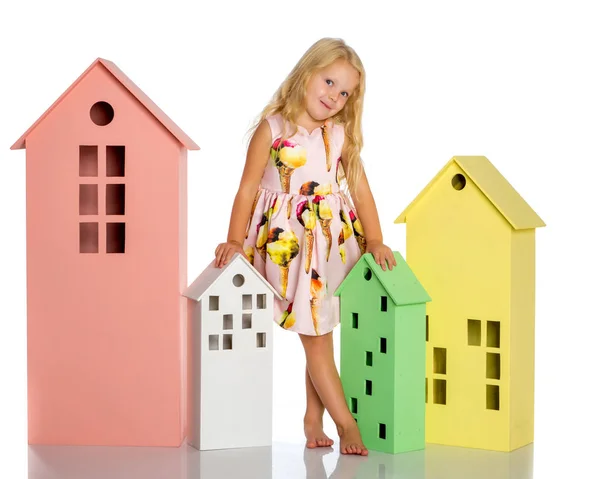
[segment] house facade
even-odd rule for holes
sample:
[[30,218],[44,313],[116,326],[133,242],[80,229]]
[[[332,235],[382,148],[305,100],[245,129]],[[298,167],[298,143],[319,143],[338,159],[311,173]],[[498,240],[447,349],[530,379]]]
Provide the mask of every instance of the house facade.
[[533,441],[534,372],[535,228],[545,225],[486,157],[453,157],[395,221],[406,223],[407,261],[433,299],[427,306],[426,442],[503,451],[510,451]]
[[399,253],[394,252],[397,266],[390,270],[383,271],[370,253],[362,256],[334,294],[340,297],[341,343],[341,379],[349,408],[359,426],[364,443],[370,449],[390,453],[396,453],[423,449],[425,445],[425,412],[423,379],[425,372],[425,304],[430,298]]
[[189,410],[189,424],[188,443],[199,450],[267,446],[272,444],[273,368],[273,298],[282,298],[263,277],[240,254],[236,254],[222,269],[215,267],[213,262],[200,274],[184,293],[189,302]]
[[186,301],[180,296],[187,283],[187,150],[199,147],[113,63],[97,58],[11,148],[26,149],[28,405],[29,444],[180,446],[185,436],[185,340]]

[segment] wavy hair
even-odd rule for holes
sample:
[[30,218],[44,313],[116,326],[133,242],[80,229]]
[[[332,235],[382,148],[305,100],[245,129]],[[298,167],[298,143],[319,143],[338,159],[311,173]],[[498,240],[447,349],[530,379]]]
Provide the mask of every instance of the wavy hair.
[[284,139],[292,136],[299,130],[295,120],[303,110],[307,85],[312,75],[340,59],[347,61],[359,74],[359,82],[354,92],[350,96],[342,109],[330,119],[344,126],[348,154],[345,162],[347,167],[345,172],[340,164],[341,177],[345,179],[350,193],[355,193],[359,178],[363,173],[363,167],[360,155],[363,146],[362,123],[362,118],[365,88],[365,71],[362,63],[356,52],[341,39],[335,38],[322,38],[313,44],[304,54],[285,79],[249,130],[250,138],[259,124],[267,117],[278,113],[295,128]]

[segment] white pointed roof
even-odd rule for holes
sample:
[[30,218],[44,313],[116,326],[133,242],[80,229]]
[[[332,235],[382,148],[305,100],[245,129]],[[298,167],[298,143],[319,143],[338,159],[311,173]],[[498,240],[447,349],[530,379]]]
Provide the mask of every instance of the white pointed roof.
[[215,266],[215,261],[214,259],[183,293],[182,295],[194,300],[200,301],[222,274],[234,265],[240,262],[253,274],[271,291],[277,299],[282,299],[281,295],[275,290],[272,286],[246,259],[242,254],[236,253],[228,263],[224,267],[220,268]]

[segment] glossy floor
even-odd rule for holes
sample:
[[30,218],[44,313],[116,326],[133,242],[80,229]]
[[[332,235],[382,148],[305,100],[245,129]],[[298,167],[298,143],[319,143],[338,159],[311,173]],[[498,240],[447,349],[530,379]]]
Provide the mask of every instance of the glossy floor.
[[238,479],[390,479],[394,478],[411,479],[533,479],[533,444],[509,453],[505,453],[428,444],[425,450],[403,454],[391,455],[371,451],[368,457],[361,457],[340,455],[337,449],[331,448],[308,450],[301,444],[274,443],[271,447],[208,451],[199,451],[187,445],[177,448],[106,447],[76,446],[29,446],[28,455],[29,479],[121,479],[128,478],[153,479]]

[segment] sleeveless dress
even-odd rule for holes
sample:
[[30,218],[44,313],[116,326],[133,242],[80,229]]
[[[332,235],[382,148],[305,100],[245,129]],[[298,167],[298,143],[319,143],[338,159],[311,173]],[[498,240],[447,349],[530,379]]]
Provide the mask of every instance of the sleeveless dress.
[[[362,226],[344,193],[340,191],[341,153],[345,135],[343,126],[331,122],[310,132],[299,125],[297,133],[281,142],[285,120],[279,113],[266,118],[273,134],[270,157],[254,202],[243,249],[254,266],[284,299],[275,299],[274,321],[285,329],[311,336],[327,334],[339,323],[338,298],[333,296],[336,289],[364,252],[365,242]],[[287,124],[287,134],[294,130]]]

